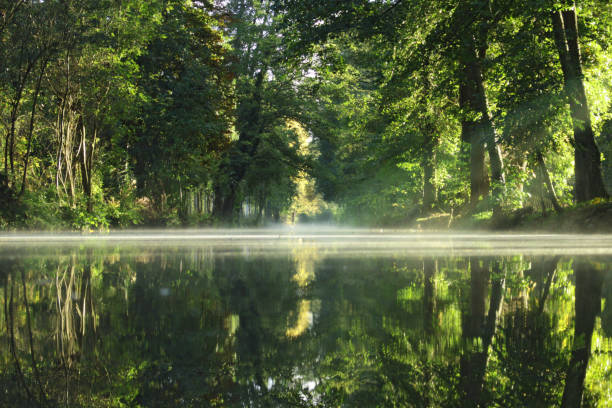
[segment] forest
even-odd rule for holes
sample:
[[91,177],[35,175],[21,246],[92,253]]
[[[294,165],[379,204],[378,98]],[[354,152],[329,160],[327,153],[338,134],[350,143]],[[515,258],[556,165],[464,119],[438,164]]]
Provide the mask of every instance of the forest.
[[241,226],[307,222],[341,223],[374,226],[408,226],[420,217],[505,218],[517,212],[554,213],[578,206],[606,204],[612,187],[612,4],[608,0],[161,0],[0,0],[0,229],[104,229],[143,226]]

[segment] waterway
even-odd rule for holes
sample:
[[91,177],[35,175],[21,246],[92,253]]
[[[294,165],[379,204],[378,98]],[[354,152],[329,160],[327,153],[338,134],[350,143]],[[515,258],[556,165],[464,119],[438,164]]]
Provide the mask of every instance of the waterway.
[[503,407],[612,406],[612,235],[499,234],[418,234],[414,232],[358,229],[150,231],[101,234],[4,234],[0,239],[0,407],[429,407],[496,406]]

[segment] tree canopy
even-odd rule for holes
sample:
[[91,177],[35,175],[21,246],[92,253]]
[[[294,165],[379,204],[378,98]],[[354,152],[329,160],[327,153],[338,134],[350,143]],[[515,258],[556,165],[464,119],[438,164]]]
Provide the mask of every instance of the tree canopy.
[[612,183],[610,161],[612,145],[611,65],[612,7],[607,1],[479,0],[444,1],[362,0],[338,1],[309,0],[153,1],[0,1],[0,129],[1,133],[0,178],[0,221],[2,228],[109,228],[141,224],[174,225],[240,225],[315,219],[376,225],[413,223],[417,217],[486,214],[502,217],[515,210],[558,211],[567,206],[607,198]]

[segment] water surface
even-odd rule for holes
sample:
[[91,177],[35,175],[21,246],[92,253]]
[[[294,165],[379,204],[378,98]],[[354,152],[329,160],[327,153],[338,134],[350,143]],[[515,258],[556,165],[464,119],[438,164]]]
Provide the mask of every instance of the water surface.
[[0,236],[0,342],[0,406],[141,407],[264,407],[527,406],[612,406],[612,271],[612,236],[565,235],[414,234],[407,231],[335,230],[254,230],[237,232],[216,230],[58,236],[17,234]]

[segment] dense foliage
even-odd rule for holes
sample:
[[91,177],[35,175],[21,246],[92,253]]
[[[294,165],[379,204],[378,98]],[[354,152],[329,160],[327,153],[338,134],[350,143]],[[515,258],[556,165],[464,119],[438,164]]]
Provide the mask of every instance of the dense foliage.
[[320,81],[319,92],[326,96],[318,119],[326,125],[312,129],[321,152],[318,182],[326,196],[340,203],[348,218],[392,225],[437,210],[447,213],[478,213],[489,210],[502,214],[519,208],[554,209],[607,196],[601,170],[601,157],[607,170],[609,159],[610,86],[612,73],[609,68],[611,24],[610,2],[498,1],[346,1],[340,2],[281,0],[278,7],[287,11],[285,22],[293,51],[300,54],[307,48]]
[[492,214],[502,217],[515,209],[558,210],[578,202],[606,199],[612,183],[612,67],[612,4],[603,0],[531,0],[392,1],[254,0],[204,1],[176,0],[66,1],[4,0],[0,2],[0,228],[107,228],[146,224],[179,225],[241,224],[330,218],[367,224],[408,224],[421,215]]

